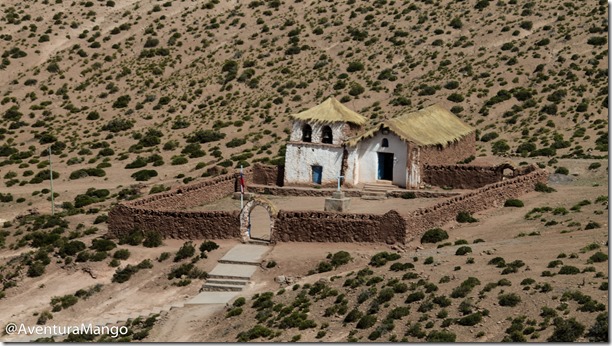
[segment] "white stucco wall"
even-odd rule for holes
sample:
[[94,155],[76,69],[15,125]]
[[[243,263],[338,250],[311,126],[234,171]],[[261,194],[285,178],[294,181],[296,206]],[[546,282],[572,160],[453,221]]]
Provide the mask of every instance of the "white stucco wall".
[[[394,153],[393,176],[393,184],[402,187],[406,187],[407,175],[407,144],[396,135],[392,133],[385,135],[379,132],[371,138],[361,141],[358,145],[357,152],[356,173],[354,179],[355,183],[375,183],[378,179],[378,152],[385,153]],[[387,138],[390,146],[386,148],[382,147],[383,138]]]
[[[311,143],[321,143],[322,133],[322,128],[325,126],[329,126],[332,131],[332,144],[341,144],[344,139],[343,129],[346,123],[337,122],[339,123],[326,124],[308,123],[312,128]],[[294,121],[290,138],[290,142],[302,142],[302,127],[307,123],[300,121]]]
[[308,184],[312,183],[312,166],[323,166],[322,184],[337,182],[337,178],[340,174],[342,162],[343,147],[333,146],[326,144],[311,144],[289,143],[287,145],[285,159],[285,184]]

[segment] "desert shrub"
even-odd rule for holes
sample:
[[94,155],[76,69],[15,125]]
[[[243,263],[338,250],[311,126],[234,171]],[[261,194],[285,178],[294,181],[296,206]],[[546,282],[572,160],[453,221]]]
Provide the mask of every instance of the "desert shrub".
[[452,290],[451,294],[451,298],[464,298],[472,291],[474,287],[481,284],[479,280],[477,278],[473,277],[468,277],[468,279],[464,280],[460,285]]
[[363,317],[363,313],[355,308],[354,308],[345,316],[344,321],[345,323],[349,323],[354,322],[359,320]]
[[432,264],[434,262],[434,258],[430,256],[431,257],[427,257],[424,261],[423,264],[427,265],[428,264]]
[[128,265],[124,268],[118,268],[114,274],[112,278],[112,282],[121,283],[128,281],[134,273],[135,274],[138,270],[137,266]]
[[524,207],[524,203],[521,200],[517,199],[509,199],[505,201],[504,207]]
[[340,251],[335,253],[331,256],[330,263],[336,268],[342,265],[349,263],[352,259],[351,255],[348,252],[344,251]]
[[573,317],[569,319],[565,320],[559,317],[554,320],[555,328],[552,335],[547,339],[550,342],[573,342],[582,336],[585,330],[585,326],[577,321]]
[[119,118],[116,118],[109,121],[109,122],[102,126],[102,130],[116,133],[130,129],[133,127],[134,123],[132,120]]
[[560,268],[559,273],[561,275],[575,275],[580,273],[580,271],[577,267],[569,265],[565,265]]
[[421,243],[435,243],[449,238],[448,233],[445,231],[439,228],[434,228],[426,231],[423,235],[421,239]]
[[514,307],[515,306],[519,303],[521,302],[521,297],[514,293],[509,293],[507,294],[503,294],[498,297],[498,302],[500,306]]
[[406,305],[407,304],[424,299],[425,298],[425,294],[421,291],[417,291],[408,295],[405,301]]
[[240,342],[245,342],[253,340],[262,337],[267,337],[271,336],[274,332],[270,329],[258,324],[245,332],[240,332],[237,336],[237,340]]
[[473,223],[479,221],[473,217],[470,212],[459,212],[456,218],[456,221],[460,223]]
[[144,237],[142,244],[144,247],[149,247],[149,248],[161,246],[162,244],[162,237],[161,233],[153,231],[147,231],[149,232],[145,232]]
[[232,305],[235,307],[239,307],[243,306],[246,302],[246,299],[243,297],[239,297],[234,301]]
[[234,307],[227,312],[226,317],[227,318],[236,316],[240,315],[243,311],[243,309],[239,307]]
[[115,259],[125,260],[129,258],[130,256],[130,251],[127,249],[120,249],[114,252],[113,257]]
[[141,170],[132,174],[131,177],[135,179],[137,181],[146,181],[158,175],[157,171],[153,170]]
[[390,270],[393,271],[397,272],[398,271],[405,271],[405,270],[414,268],[414,265],[411,263],[403,263],[395,262],[397,263],[394,263],[390,266]]
[[213,241],[205,241],[200,245],[199,249],[201,253],[200,257],[203,258],[207,258],[206,252],[210,252],[215,250],[219,248],[219,245]]
[[382,252],[375,254],[371,259],[369,263],[369,264],[375,267],[379,267],[383,266],[389,261],[393,261],[398,259],[402,257],[399,254],[386,252]]
[[406,192],[401,195],[402,200],[403,199],[415,199],[417,197],[415,193],[413,192]]
[[567,175],[569,174],[569,170],[565,167],[558,167],[557,169],[556,167],[555,173],[560,174]]
[[460,246],[456,251],[455,255],[464,255],[468,253],[472,253],[472,251],[471,247],[467,246]]
[[587,334],[590,342],[609,342],[609,327],[608,315],[605,313],[600,313],[597,317],[595,323],[592,325]]
[[463,317],[457,320],[457,324],[464,326],[473,326],[481,322],[482,320],[482,316],[480,312],[476,312]]
[[30,265],[27,272],[27,276],[30,277],[37,277],[42,275],[45,271],[45,264],[39,261],[35,261],[30,264]]
[[101,238],[97,238],[92,240],[92,244],[89,248],[99,251],[109,251],[113,249],[117,246],[114,242],[108,239]]
[[597,263],[604,262],[608,260],[608,255],[600,251],[598,251],[589,258],[589,263]]
[[592,221],[585,226],[585,230],[595,229],[597,228],[601,228],[601,225],[599,223]]
[[226,135],[216,130],[197,130],[190,135],[187,139],[187,143],[192,143],[196,142],[201,143],[205,143],[222,140]]
[[319,273],[328,272],[334,269],[331,263],[327,261],[323,261],[319,263],[316,270]]
[[374,315],[366,315],[361,318],[358,322],[356,326],[357,329],[367,329],[373,326],[377,321],[377,317]]
[[556,189],[553,188],[546,185],[546,184],[539,182],[535,184],[535,191],[547,193],[556,192]]
[[443,331],[432,330],[427,336],[426,340],[427,342],[438,343],[444,343],[455,342],[456,338],[456,334],[452,333],[454,332],[447,331],[441,330]]
[[174,258],[173,262],[178,262],[184,259],[189,258],[194,256],[196,250],[191,241],[184,243],[181,247],[177,252]]
[[601,163],[597,162],[593,162],[595,163],[590,164],[588,167],[589,170],[593,170],[597,169],[601,167]]

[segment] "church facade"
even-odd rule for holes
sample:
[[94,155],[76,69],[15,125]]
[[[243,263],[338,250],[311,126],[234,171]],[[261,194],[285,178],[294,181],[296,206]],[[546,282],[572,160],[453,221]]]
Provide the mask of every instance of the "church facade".
[[451,113],[438,105],[431,106],[415,112],[402,112],[393,118],[372,124],[363,116],[351,110],[333,98],[329,98],[321,104],[303,112],[292,115],[293,123],[290,139],[286,147],[284,178],[284,185],[336,185],[339,176],[343,176],[343,183],[348,186],[356,186],[360,184],[385,182],[404,188],[415,189],[421,187],[423,166],[427,164],[454,164],[475,154],[475,131]]

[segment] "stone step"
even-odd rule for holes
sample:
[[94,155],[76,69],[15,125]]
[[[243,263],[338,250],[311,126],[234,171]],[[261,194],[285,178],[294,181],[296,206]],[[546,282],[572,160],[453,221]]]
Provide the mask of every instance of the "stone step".
[[202,287],[200,291],[203,292],[203,291],[224,292],[232,291],[235,292],[242,291],[243,287],[244,286],[233,285],[221,284],[217,284],[205,283]]
[[205,283],[216,284],[232,285],[239,286],[245,286],[247,285],[249,281],[245,280],[241,280],[223,279],[208,279]]
[[218,263],[208,275],[208,278],[215,279],[236,279],[249,280],[252,275],[254,274],[258,267],[253,265],[245,265],[222,263]]
[[247,241],[248,245],[249,244],[255,245],[268,246],[270,245],[270,241],[266,240],[252,238]]
[[387,199],[386,193],[365,193],[361,195],[361,199],[366,200],[383,200]]

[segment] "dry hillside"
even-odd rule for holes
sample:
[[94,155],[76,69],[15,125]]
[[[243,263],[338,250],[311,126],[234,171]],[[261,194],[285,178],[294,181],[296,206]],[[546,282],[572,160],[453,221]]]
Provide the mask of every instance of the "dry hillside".
[[[356,1],[206,1],[26,1],[7,0],[0,4],[0,35],[1,49],[0,160],[3,182],[15,200],[48,209],[43,181],[49,178],[44,150],[51,146],[59,203],[69,202],[92,185],[117,191],[137,181],[172,183],[214,173],[213,166],[234,167],[259,162],[283,163],[283,147],[290,126],[288,115],[312,106],[332,95],[374,121],[438,102],[478,129],[480,154],[578,157],[607,156],[607,2],[592,1],[579,4],[557,1]],[[1,207],[11,219],[19,210]]]

